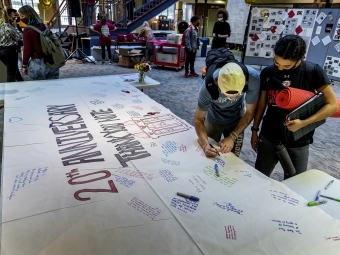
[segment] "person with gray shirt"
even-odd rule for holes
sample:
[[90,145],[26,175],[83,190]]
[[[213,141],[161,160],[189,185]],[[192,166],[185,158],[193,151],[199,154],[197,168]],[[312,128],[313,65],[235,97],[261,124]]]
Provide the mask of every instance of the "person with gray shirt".
[[[192,25],[188,27],[184,33],[185,39],[185,49],[186,53],[185,68],[185,78],[189,78],[187,77],[192,76],[198,77],[200,75],[194,71],[194,64],[196,56],[196,53],[199,48],[199,40],[198,29],[200,22],[199,17],[197,16],[192,16],[191,21],[190,19],[191,24]],[[189,66],[190,68],[190,74],[189,71]]]
[[[247,66],[249,74],[249,81],[247,81],[242,68],[237,64],[232,62],[226,64],[221,68],[216,69],[213,74],[213,79],[218,86],[219,96],[217,100],[213,100],[212,97],[208,91],[204,81],[199,93],[198,102],[194,118],[194,124],[196,132],[198,136],[199,142],[204,152],[207,157],[214,157],[220,153],[226,153],[232,152],[239,157],[242,146],[244,130],[250,123],[253,119],[258,102],[260,87],[259,73],[251,67]],[[214,139],[221,148],[211,148],[208,137]],[[222,133],[224,138],[221,140]]]

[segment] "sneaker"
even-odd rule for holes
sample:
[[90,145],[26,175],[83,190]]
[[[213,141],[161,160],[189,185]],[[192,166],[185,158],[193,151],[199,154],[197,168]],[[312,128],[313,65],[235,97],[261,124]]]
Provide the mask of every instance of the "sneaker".
[[113,62],[109,61],[109,65],[113,64],[111,63]]
[[185,73],[184,77],[187,78],[189,77],[189,72],[185,72]]
[[190,72],[189,76],[190,74],[190,76],[199,77],[199,76],[200,75],[195,72]]

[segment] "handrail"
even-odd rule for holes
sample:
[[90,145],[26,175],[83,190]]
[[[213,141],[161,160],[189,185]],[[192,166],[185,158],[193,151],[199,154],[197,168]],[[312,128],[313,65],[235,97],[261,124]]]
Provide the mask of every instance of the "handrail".
[[54,24],[50,26],[52,27],[54,25],[55,23],[56,22],[52,22],[57,19],[56,17],[61,15],[60,10],[63,5],[64,4],[66,0],[63,0],[60,4],[58,8],[54,14],[49,22],[49,24]]

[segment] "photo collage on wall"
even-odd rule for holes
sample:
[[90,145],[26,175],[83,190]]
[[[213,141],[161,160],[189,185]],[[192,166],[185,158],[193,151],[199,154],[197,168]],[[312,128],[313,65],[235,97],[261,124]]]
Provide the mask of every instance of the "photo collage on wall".
[[337,22],[336,28],[334,33],[333,40],[340,40],[340,17]]
[[323,67],[327,75],[329,75],[340,78],[340,58],[331,56],[327,56]]
[[284,9],[266,8],[253,8],[248,37],[247,43],[247,47],[246,56],[256,57],[273,58],[273,50],[276,43],[279,39],[284,27],[283,23],[284,21],[282,17],[285,11]]
[[310,41],[312,36],[318,10],[314,9],[288,9],[287,12],[288,17],[287,18],[285,22],[285,29],[283,32],[283,36],[291,34],[295,34],[300,36],[305,40],[307,47],[307,54]]

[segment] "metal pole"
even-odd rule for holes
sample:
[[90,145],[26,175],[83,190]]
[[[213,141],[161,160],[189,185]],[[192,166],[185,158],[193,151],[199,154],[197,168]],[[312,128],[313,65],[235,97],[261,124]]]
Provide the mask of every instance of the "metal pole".
[[205,37],[205,29],[206,17],[207,7],[206,9],[207,1],[208,0],[204,0],[204,9],[203,22],[202,37]]
[[195,11],[194,15],[197,15],[197,6],[198,0],[195,0]]

